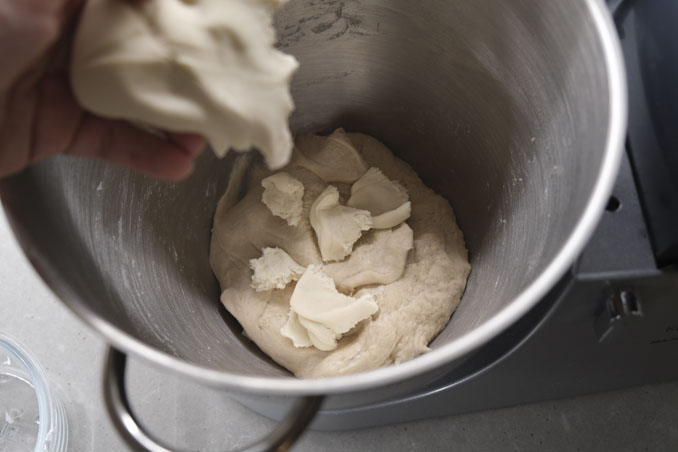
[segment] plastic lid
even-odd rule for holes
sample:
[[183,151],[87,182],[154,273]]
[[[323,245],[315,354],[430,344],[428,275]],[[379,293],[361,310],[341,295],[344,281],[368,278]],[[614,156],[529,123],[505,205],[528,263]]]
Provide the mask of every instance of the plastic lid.
[[68,434],[66,414],[61,401],[51,392],[44,373],[32,355],[24,348],[7,336],[0,333],[0,452],[65,452],[67,448]]

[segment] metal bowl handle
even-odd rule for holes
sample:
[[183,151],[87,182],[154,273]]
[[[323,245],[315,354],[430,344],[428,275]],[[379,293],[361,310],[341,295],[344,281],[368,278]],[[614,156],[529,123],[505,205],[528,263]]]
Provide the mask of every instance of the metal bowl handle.
[[[127,358],[123,352],[109,346],[105,365],[103,386],[106,408],[115,428],[128,445],[136,452],[173,452],[173,450],[164,445],[145,430],[134,415],[127,397],[125,383],[125,373]],[[310,396],[299,399],[293,406],[283,421],[267,436],[256,443],[240,450],[244,452],[287,451],[302,434],[318,410],[323,400],[323,396]]]

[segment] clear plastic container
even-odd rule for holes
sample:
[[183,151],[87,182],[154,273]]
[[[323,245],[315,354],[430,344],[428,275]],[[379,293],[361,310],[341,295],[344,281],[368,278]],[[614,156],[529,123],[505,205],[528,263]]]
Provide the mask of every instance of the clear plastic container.
[[0,333],[0,452],[66,452],[68,440],[67,418],[63,405],[59,399],[50,389],[49,384],[43,371],[31,354],[14,340]]

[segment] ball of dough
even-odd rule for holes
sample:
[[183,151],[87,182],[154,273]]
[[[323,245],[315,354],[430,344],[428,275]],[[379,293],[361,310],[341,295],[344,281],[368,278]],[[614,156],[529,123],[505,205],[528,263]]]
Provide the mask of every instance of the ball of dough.
[[[325,137],[306,138],[285,171],[304,184],[302,219],[296,227],[288,227],[282,218],[275,217],[261,201],[262,189],[260,182],[268,173],[259,174],[259,180],[252,180],[247,194],[236,203],[227,193],[217,207],[210,247],[210,263],[222,289],[221,302],[242,326],[247,336],[275,361],[302,378],[328,377],[365,371],[405,361],[427,351],[429,342],[444,328],[464,292],[470,266],[462,232],[456,225],[454,213],[448,202],[425,185],[410,166],[396,157],[380,142],[365,135],[334,132],[359,158],[343,159],[339,168],[335,159],[317,160],[313,170],[308,168],[309,157],[334,144]],[[260,256],[262,247],[280,246],[300,266],[318,265],[335,281],[337,287],[357,298],[372,295],[380,310],[340,339],[334,350],[321,350],[315,347],[297,348],[291,339],[280,332],[288,323],[294,285],[291,281],[284,289],[257,293],[251,286],[252,273],[248,265],[249,260]],[[366,164],[380,169],[388,179],[398,181],[406,191],[412,204],[412,214],[406,223],[392,230],[372,231],[356,243],[349,258],[336,264],[323,262],[309,217],[312,203],[328,185],[320,174],[340,173],[355,174]]]

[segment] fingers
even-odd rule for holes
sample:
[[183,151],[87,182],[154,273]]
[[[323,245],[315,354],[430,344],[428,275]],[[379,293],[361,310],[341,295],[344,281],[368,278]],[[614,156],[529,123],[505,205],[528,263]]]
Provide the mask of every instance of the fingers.
[[30,163],[38,161],[48,156],[65,152],[71,144],[85,114],[73,97],[66,83],[63,79],[55,77],[47,77],[41,81],[37,89],[39,96],[39,103],[35,113],[34,124],[32,128],[32,145]]
[[153,176],[170,180],[178,180],[188,175],[192,168],[192,160],[205,148],[205,140],[198,135],[185,133],[171,133],[165,137],[151,134],[121,121],[113,121],[94,116],[83,111],[74,99],[66,82],[62,79],[48,76],[39,86],[40,100],[32,130],[32,148],[29,163],[34,162],[53,154],[60,153],[102,158],[111,162],[136,169]]
[[200,152],[204,146],[204,140],[194,135],[186,134],[172,135],[172,139],[167,139],[150,134],[121,121],[113,121],[86,114],[69,150],[68,154],[99,158],[124,166],[132,168],[154,177],[172,181],[178,181],[188,176],[193,171],[193,160]]
[[196,134],[182,133],[168,133],[167,138],[185,150],[190,156],[194,157],[198,155],[204,148],[206,144],[205,139],[201,136]]

